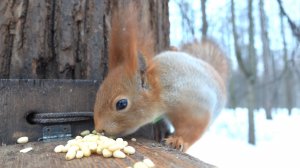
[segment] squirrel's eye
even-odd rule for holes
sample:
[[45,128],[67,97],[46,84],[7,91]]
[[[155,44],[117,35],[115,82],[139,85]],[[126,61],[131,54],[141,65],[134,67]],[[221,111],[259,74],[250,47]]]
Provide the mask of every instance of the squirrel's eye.
[[123,99],[119,100],[116,104],[116,109],[118,110],[122,110],[126,108],[128,104],[128,103],[127,99]]

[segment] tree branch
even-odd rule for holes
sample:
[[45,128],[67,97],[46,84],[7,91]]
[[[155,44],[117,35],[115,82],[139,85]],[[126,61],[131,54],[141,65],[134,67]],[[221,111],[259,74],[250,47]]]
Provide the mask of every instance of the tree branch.
[[251,75],[251,73],[247,70],[242,58],[242,55],[241,48],[238,42],[239,37],[236,29],[235,16],[235,11],[234,0],[231,0],[231,12],[232,16],[231,14],[232,20],[232,27],[234,43],[235,53],[238,63],[239,66],[241,70],[246,77],[247,78],[249,78]]
[[182,26],[185,27],[184,21],[185,23],[186,21],[187,28],[188,30],[192,35],[194,38],[195,34],[194,28],[193,21],[188,15],[189,10],[190,12],[190,8],[188,3],[182,0],[179,2],[177,2],[177,3],[179,7],[182,18]]
[[277,2],[278,2],[281,14],[285,16],[287,19],[293,34],[296,38],[299,42],[300,40],[300,27],[297,27],[297,26],[290,18],[286,12],[282,5],[282,1],[281,0],[277,0]]

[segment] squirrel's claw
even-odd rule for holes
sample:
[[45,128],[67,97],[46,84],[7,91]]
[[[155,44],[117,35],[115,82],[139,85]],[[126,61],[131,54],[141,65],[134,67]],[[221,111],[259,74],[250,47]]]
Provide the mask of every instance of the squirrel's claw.
[[182,137],[180,136],[171,136],[169,137],[164,139],[164,143],[168,146],[170,146],[170,147],[178,150],[184,152],[186,151],[187,144],[184,142]]

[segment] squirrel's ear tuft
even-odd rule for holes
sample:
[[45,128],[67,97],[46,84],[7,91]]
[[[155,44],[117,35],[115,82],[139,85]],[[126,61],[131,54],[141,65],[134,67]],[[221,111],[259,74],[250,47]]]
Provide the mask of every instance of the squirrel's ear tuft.
[[133,1],[128,4],[124,5],[123,3],[116,5],[112,12],[111,29],[110,33],[109,46],[109,71],[119,66],[123,66],[127,74],[131,76],[136,75],[141,68],[140,63],[139,53],[142,53],[143,59],[145,64],[144,67],[148,66],[147,64],[151,60],[154,55],[155,48],[154,47],[154,37],[148,22],[150,22],[148,16],[143,14],[142,8]]
[[121,65],[125,66],[128,73],[135,73],[138,67],[137,49],[137,31],[138,25],[137,14],[135,10],[134,11],[135,5],[129,5],[123,8],[119,7],[115,7],[112,16],[112,22],[110,35],[109,46],[109,71]]
[[141,84],[143,88],[147,88],[146,77],[147,65],[145,57],[143,56],[141,52],[138,52],[138,58],[139,72],[141,80]]

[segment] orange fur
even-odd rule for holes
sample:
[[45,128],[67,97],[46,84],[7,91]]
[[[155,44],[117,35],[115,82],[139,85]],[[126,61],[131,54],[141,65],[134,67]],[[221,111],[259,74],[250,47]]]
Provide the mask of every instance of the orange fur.
[[[208,125],[210,121],[210,114],[212,113],[203,111],[201,113],[202,115],[197,116],[194,111],[196,109],[182,105],[179,108],[173,109],[172,108],[172,112],[168,113],[168,115],[175,128],[175,134],[170,137],[166,139],[167,144],[171,145],[173,148],[181,150],[185,152],[188,148],[202,136],[208,126]],[[198,109],[198,111],[204,110],[202,109]]]
[[113,10],[112,17],[112,22],[110,35],[109,48],[109,69],[113,69],[120,65],[126,65],[127,73],[133,75],[137,71],[138,67],[138,52],[141,52],[146,62],[150,64],[151,60],[154,55],[154,48],[153,37],[152,32],[148,30],[148,26],[144,22],[142,25],[139,20],[138,15],[136,11],[138,9],[137,5],[133,3],[129,3],[127,6],[123,7],[118,6],[114,12]]
[[194,42],[184,44],[181,49],[183,51],[203,60],[211,65],[219,74],[223,81],[227,81],[229,71],[228,64],[228,59],[223,55],[225,55],[217,44],[210,39],[204,38],[199,42],[196,40],[192,41]]
[[[101,85],[97,94],[94,109],[94,117],[95,129],[99,131],[104,131],[108,134],[113,135],[125,135],[134,131],[146,123],[150,122],[161,114],[161,108],[164,106],[160,99],[160,85],[158,79],[156,67],[153,63],[152,58],[154,54],[153,39],[152,33],[148,29],[147,25],[140,23],[136,10],[137,6],[131,3],[124,7],[116,7],[112,15],[112,21],[109,45],[109,71],[107,76]],[[118,101],[122,97],[128,99],[128,106],[123,112],[119,112],[115,109],[116,101]],[[139,52],[146,66],[143,73],[140,72],[142,67],[139,63]],[[147,87],[142,86],[143,81]],[[146,102],[152,105],[150,106],[144,102]]]
[[[129,13],[133,9],[129,8],[128,9],[129,11],[116,10],[112,15],[112,26],[110,39],[109,46],[109,70],[111,70],[123,64],[128,66],[127,67],[127,73],[134,73],[137,69],[137,52],[136,29],[136,22],[137,22],[135,18],[129,17]],[[128,21],[124,22],[125,19],[121,19],[123,18],[128,18]]]
[[[169,108],[167,114],[170,119],[174,125],[175,129],[175,134],[170,137],[166,139],[166,143],[172,147],[180,150],[185,151],[196,141],[202,136],[212,119],[212,114],[216,112],[214,112],[204,108],[204,106],[200,107],[193,107],[193,103],[191,103],[191,100],[184,100],[183,96],[184,97],[190,97],[188,92],[181,94],[182,99],[180,104],[174,105]],[[212,87],[217,86],[219,91],[218,96],[219,102],[225,101],[226,97],[226,83],[228,76],[228,61],[224,54],[220,49],[217,44],[210,40],[206,39],[202,39],[200,43],[196,40],[193,42],[184,44],[180,50],[188,54],[205,62],[209,64],[202,64],[202,65],[206,72],[206,74],[210,74],[210,79],[212,83]]]
[[[97,93],[94,109],[94,117],[95,129],[100,132],[104,131],[107,135],[114,135],[121,136],[129,134],[133,132],[142,126],[153,121],[157,117],[166,114],[171,120],[175,128],[175,134],[165,140],[168,144],[177,149],[185,150],[201,137],[214,115],[218,113],[225,104],[226,94],[226,81],[228,74],[228,68],[227,61],[219,47],[214,42],[202,40],[201,43],[196,42],[184,45],[181,51],[175,50],[162,53],[154,57],[153,36],[147,25],[139,21],[137,6],[130,2],[125,8],[119,6],[113,12],[109,43],[109,72],[100,87]],[[124,109],[118,109],[116,105],[121,100],[126,100],[128,103]]]

